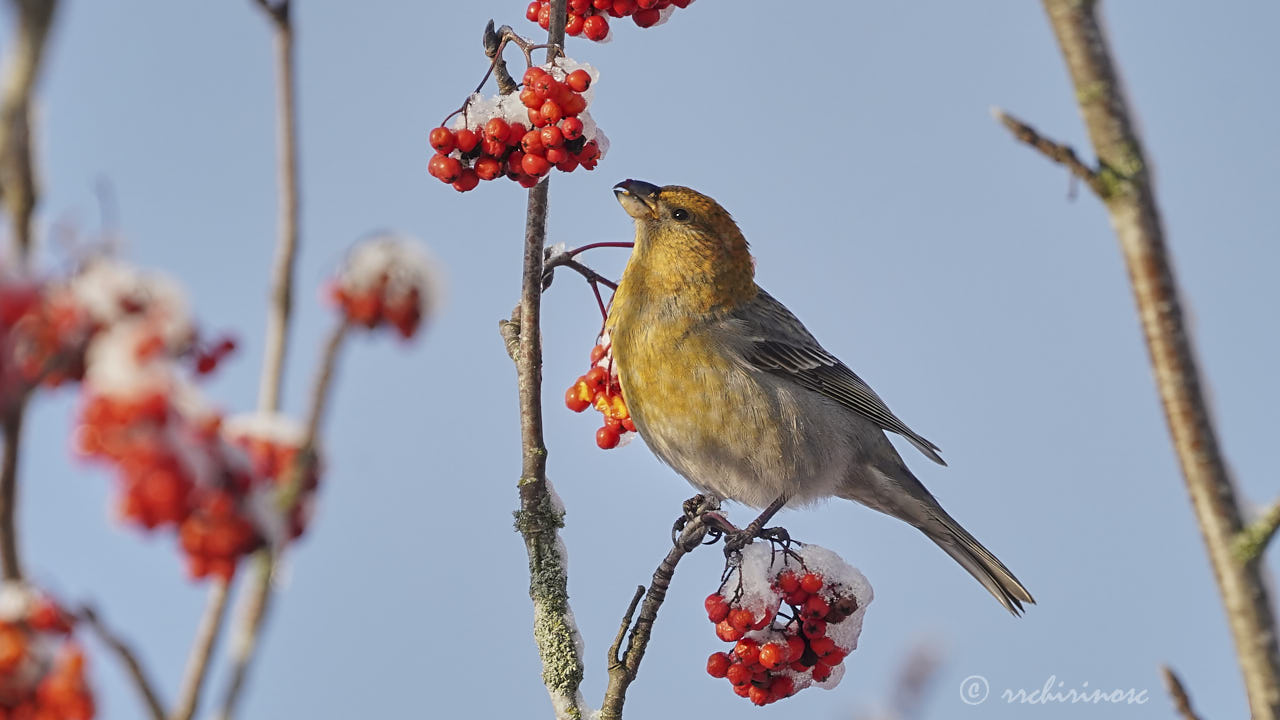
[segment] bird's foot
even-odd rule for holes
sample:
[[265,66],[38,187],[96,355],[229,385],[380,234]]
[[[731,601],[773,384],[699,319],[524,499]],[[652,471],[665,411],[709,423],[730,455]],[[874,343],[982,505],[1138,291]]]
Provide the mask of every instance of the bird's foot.
[[737,553],[757,539],[764,540],[787,549],[793,541],[785,527],[757,528],[750,526],[743,529],[735,529],[724,532],[725,542],[724,552],[726,556]]
[[698,494],[684,502],[682,508],[684,513],[674,522],[672,530],[672,545],[679,545],[681,535],[689,523],[696,519],[701,519],[703,524],[708,528],[708,534],[711,538],[707,545],[716,541],[722,536],[726,528],[736,530],[718,511],[719,507],[719,498]]

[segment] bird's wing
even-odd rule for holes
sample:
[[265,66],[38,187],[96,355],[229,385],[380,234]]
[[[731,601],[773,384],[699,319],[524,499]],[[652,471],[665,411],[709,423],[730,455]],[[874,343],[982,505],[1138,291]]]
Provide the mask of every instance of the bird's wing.
[[860,378],[837,358],[827,352],[787,308],[761,289],[756,297],[729,315],[729,321],[733,323],[738,337],[747,339],[741,351],[743,360],[752,367],[784,377],[806,388],[821,394],[860,414],[883,429],[900,434],[933,461],[945,465],[937,446],[915,432],[894,415],[882,399]]

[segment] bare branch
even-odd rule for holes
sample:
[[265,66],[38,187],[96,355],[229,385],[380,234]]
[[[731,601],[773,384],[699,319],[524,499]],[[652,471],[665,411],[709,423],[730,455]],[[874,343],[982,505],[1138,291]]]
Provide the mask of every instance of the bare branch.
[[1084,181],[1101,199],[1105,200],[1109,191],[1100,172],[1089,167],[1080,161],[1073,148],[1067,145],[1055,142],[1039,134],[1034,128],[999,108],[992,107],[991,111],[993,116],[1014,134],[1015,138],[1031,146],[1052,160],[1067,167],[1072,175]]
[[1167,689],[1173,701],[1175,710],[1182,720],[1201,720],[1193,708],[1189,697],[1180,679],[1174,671],[1167,665],[1162,665],[1161,670]]
[[1254,720],[1280,719],[1280,649],[1269,592],[1258,561],[1241,562],[1233,551],[1243,529],[1242,516],[1210,416],[1192,344],[1184,322],[1181,299],[1169,254],[1147,162],[1103,31],[1096,15],[1096,3],[1078,0],[1042,0],[1071,77],[1080,110],[1099,161],[1102,197],[1124,254],[1157,385],[1176,452],[1229,621]]
[[279,98],[278,112],[280,205],[279,235],[272,277],[271,304],[268,312],[264,355],[259,394],[259,409],[269,412],[277,410],[280,402],[280,387],[287,350],[293,297],[293,283],[299,232],[299,203],[296,105],[295,100],[294,32],[290,18],[290,1],[282,0],[272,4],[265,0],[256,0],[272,20],[275,33],[277,82]]
[[1245,527],[1236,537],[1233,544],[1233,550],[1238,562],[1245,564],[1252,562],[1260,557],[1280,527],[1280,499],[1265,510],[1259,518]]
[[18,537],[16,523],[17,486],[22,433],[26,400],[19,400],[11,407],[3,409],[1,420],[3,435],[3,456],[0,460],[0,569],[5,580],[17,580],[22,578],[22,567],[18,550]]
[[141,661],[129,645],[115,633],[108,629],[91,606],[86,605],[81,608],[77,616],[91,627],[102,642],[114,652],[125,667],[148,710],[151,720],[165,720],[166,716],[163,705],[148,674],[143,667]]
[[32,163],[33,131],[31,120],[31,99],[42,64],[44,48],[57,5],[56,0],[13,0],[17,15],[17,27],[4,66],[3,85],[0,89],[0,191],[11,225],[11,232],[15,245],[15,261],[25,266],[32,247],[32,219],[38,196],[36,173]]
[[221,632],[229,595],[229,582],[216,578],[211,584],[205,610],[198,626],[184,674],[178,701],[170,716],[171,720],[190,720],[197,710],[202,689],[212,655]]
[[639,585],[636,590],[625,612],[617,634],[608,654],[609,666],[611,668],[617,665],[625,665],[622,655],[623,643],[631,627],[634,616],[640,602],[644,598],[646,591],[645,586]]
[[[628,687],[635,679],[649,642],[653,625],[668,590],[678,562],[701,543],[709,531],[702,518],[703,512],[716,509],[719,502],[704,498],[691,519],[684,527],[677,541],[655,571],[634,626],[631,630],[626,649],[620,656],[617,652],[622,640],[622,630],[610,652],[609,679],[599,716],[600,720],[621,720]],[[625,631],[635,607],[634,599],[624,621]]]

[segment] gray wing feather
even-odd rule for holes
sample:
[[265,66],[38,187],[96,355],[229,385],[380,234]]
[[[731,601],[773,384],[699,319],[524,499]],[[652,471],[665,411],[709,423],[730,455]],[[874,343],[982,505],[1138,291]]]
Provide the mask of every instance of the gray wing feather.
[[785,377],[806,388],[821,394],[860,414],[883,429],[902,435],[925,455],[939,464],[946,465],[938,453],[938,447],[913,431],[891,412],[883,400],[860,378],[837,358],[826,351],[789,310],[765,291],[760,290],[756,297],[730,316],[739,330],[745,331],[748,341],[742,349],[744,361],[756,368]]

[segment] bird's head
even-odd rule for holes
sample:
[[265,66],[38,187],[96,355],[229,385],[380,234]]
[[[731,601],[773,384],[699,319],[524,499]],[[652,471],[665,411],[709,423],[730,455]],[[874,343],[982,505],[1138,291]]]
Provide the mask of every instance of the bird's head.
[[668,276],[674,281],[709,282],[717,293],[744,296],[754,294],[754,267],[746,239],[729,213],[713,199],[687,187],[672,185],[661,187],[643,181],[627,180],[616,185],[613,190],[624,210],[635,220],[636,232],[635,261],[643,263],[649,269]]

